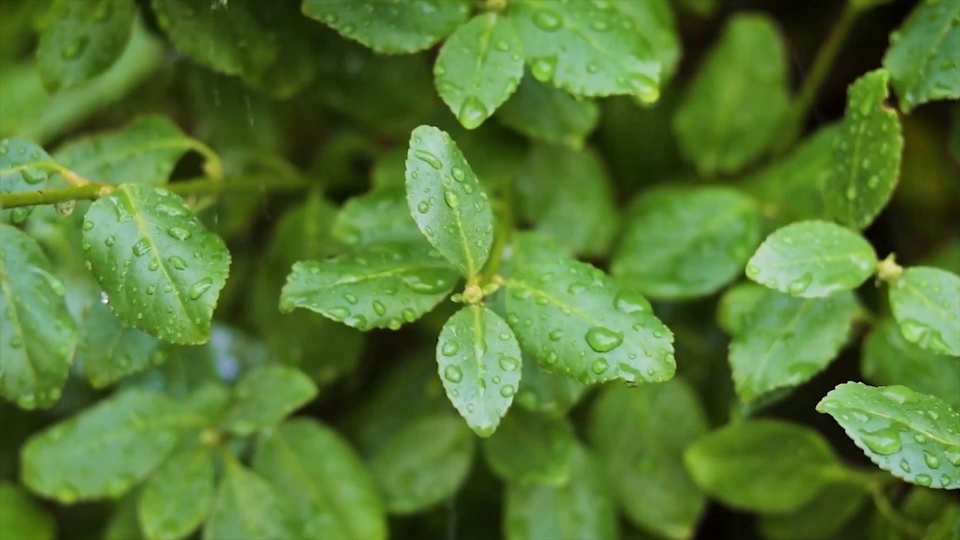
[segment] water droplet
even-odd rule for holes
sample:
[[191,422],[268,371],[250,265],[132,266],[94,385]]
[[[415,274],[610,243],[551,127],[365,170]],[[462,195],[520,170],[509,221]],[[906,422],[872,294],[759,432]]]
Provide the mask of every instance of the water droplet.
[[908,461],[905,459],[901,459],[899,466],[902,471],[906,473],[910,473],[911,472],[911,468]]
[[449,381],[453,383],[459,383],[462,379],[462,372],[459,366],[451,365],[444,369],[444,378]]
[[85,35],[80,37],[61,51],[61,56],[63,60],[73,60],[79,57],[85,50],[89,44],[89,37]]
[[534,24],[542,30],[550,32],[559,29],[563,22],[562,18],[557,14],[549,10],[544,10],[537,12],[534,16]]
[[891,428],[883,428],[873,432],[861,434],[861,437],[864,444],[873,452],[880,455],[888,455],[896,453],[903,447],[900,438],[900,432]]
[[549,339],[552,341],[558,341],[563,337],[563,333],[562,330],[556,329],[555,329],[548,334]]
[[599,353],[609,352],[619,346],[623,340],[623,335],[619,333],[602,326],[595,326],[588,330],[585,337],[588,344],[593,350]]
[[751,264],[746,267],[745,272],[747,277],[751,279],[756,279],[760,272],[760,267]]
[[515,394],[515,390],[514,386],[510,385],[506,385],[501,388],[499,392],[502,397],[510,397]]
[[940,460],[937,456],[932,453],[928,451],[924,451],[923,454],[925,463],[929,468],[934,469],[938,469],[940,466]]
[[175,239],[182,241],[190,238],[191,234],[188,230],[180,227],[172,227],[167,230],[169,235]]
[[183,270],[187,268],[186,262],[181,257],[173,255],[168,258],[168,262],[175,268],[179,270]]
[[417,209],[421,214],[425,214],[429,212],[430,206],[426,201],[425,201],[418,203],[417,208]]
[[473,96],[469,96],[462,103],[457,116],[458,121],[468,130],[474,129],[481,125],[486,118],[489,117],[489,112],[485,105],[477,98]]
[[450,190],[446,190],[444,193],[444,200],[447,205],[451,208],[458,208],[460,201],[459,196],[454,192]]
[[104,240],[104,244],[108,247],[112,247],[116,242],[116,238],[114,235],[110,235]]
[[520,363],[517,359],[506,355],[500,355],[499,360],[499,364],[500,368],[504,371],[515,371],[519,367]]
[[459,182],[463,182],[465,179],[465,172],[460,168],[456,166],[452,168],[451,173],[455,181]]
[[632,291],[622,290],[617,295],[614,302],[614,308],[626,314],[641,313],[652,313],[652,309],[651,305],[647,299],[641,295]]
[[48,179],[48,175],[44,170],[29,168],[31,169],[26,169],[21,172],[21,175],[25,182],[29,184],[38,184],[44,182]]
[[857,196],[857,191],[855,186],[851,186],[849,187],[848,187],[845,193],[847,199],[851,201],[855,200]]
[[594,373],[598,375],[602,374],[608,370],[609,366],[608,362],[606,360],[601,358],[594,362],[591,369]]
[[912,403],[917,401],[917,396],[915,392],[909,388],[899,385],[882,388],[881,392],[884,396],[896,402],[901,405]]
[[330,309],[328,313],[331,317],[335,319],[340,320],[344,319],[350,316],[350,310],[345,307],[335,307]]
[[556,352],[552,351],[548,351],[544,358],[544,362],[548,365],[553,365],[557,363],[558,359]]
[[436,170],[440,170],[443,165],[439,158],[430,152],[425,150],[420,149],[414,151],[414,156],[418,159],[426,163]]
[[55,203],[54,207],[55,211],[59,216],[64,217],[70,216],[73,212],[75,208],[76,204],[76,200],[71,200],[67,201],[63,201]]
[[812,281],[813,277],[811,273],[805,273],[800,277],[790,282],[787,287],[787,291],[789,295],[798,296],[808,289]]
[[447,341],[442,345],[441,349],[441,353],[445,356],[453,356],[458,353],[459,349],[457,343],[452,341]]
[[374,310],[377,314],[382,316],[386,313],[386,309],[385,305],[381,302],[376,299],[372,304]]
[[85,220],[81,228],[85,231],[89,231],[93,229],[95,224],[91,221]]
[[132,251],[136,257],[140,257],[144,255],[150,251],[152,246],[147,239],[141,239],[132,246]]
[[932,484],[932,477],[928,475],[924,474],[920,474],[915,477],[915,483],[921,486],[928,487]]
[[509,50],[509,46],[507,42],[502,40],[499,40],[496,44],[495,46],[498,51],[505,52]]
[[544,58],[533,59],[530,63],[531,74],[538,80],[542,82],[549,82],[553,77],[556,71],[557,59],[556,57],[548,57]]
[[195,283],[188,291],[190,299],[196,300],[202,296],[207,290],[211,288],[212,284],[212,280],[208,278],[205,278]]

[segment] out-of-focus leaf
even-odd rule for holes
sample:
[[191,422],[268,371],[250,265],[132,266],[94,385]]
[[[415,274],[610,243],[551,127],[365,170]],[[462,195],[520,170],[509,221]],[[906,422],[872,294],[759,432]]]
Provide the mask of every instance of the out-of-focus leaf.
[[908,342],[935,353],[953,356],[960,356],[960,276],[943,270],[923,266],[908,268],[889,288],[889,300],[895,318],[901,329],[903,336]]
[[565,91],[542,82],[527,73],[516,91],[498,111],[497,117],[502,124],[516,131],[532,138],[576,148],[582,148],[585,139],[596,127],[599,116],[599,108],[595,102],[585,98],[576,98]]

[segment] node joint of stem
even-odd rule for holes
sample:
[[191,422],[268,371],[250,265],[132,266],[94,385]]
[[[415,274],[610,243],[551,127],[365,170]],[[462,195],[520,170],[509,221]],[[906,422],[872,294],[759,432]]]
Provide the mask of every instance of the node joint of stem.
[[878,279],[890,285],[895,285],[899,280],[903,272],[903,267],[897,264],[895,260],[895,254],[892,253],[884,259],[878,262],[876,266],[876,274]]

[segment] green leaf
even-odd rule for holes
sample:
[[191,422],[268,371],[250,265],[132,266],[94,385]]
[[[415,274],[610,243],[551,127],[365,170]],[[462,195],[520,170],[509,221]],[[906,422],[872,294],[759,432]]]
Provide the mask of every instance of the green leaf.
[[852,518],[865,502],[867,494],[862,485],[842,482],[836,482],[825,487],[820,494],[796,511],[789,514],[772,514],[761,516],[759,527],[765,537],[774,540],[802,540],[834,538],[840,538],[839,529]]
[[742,402],[748,403],[774,390],[792,387],[802,384],[824,369],[835,357],[848,340],[858,308],[855,298],[851,292],[840,293],[830,297],[806,299],[787,296],[768,289],[746,318],[741,333],[735,335],[729,350],[729,358],[737,394]]
[[247,469],[231,456],[225,462],[224,472],[219,484],[215,501],[208,520],[203,530],[202,539],[207,540],[235,539],[254,540],[268,540],[282,538],[302,538],[302,528],[298,523],[292,503],[259,475]]
[[18,229],[5,224],[0,224],[0,396],[15,402],[22,408],[49,407],[58,401],[69,374],[77,339],[75,324],[65,304],[65,285],[54,273],[55,269],[34,240]]
[[845,473],[828,443],[820,434],[806,427],[777,420],[749,420],[725,426],[702,437],[684,451],[684,460],[695,482],[707,493],[734,508],[765,513],[784,513],[798,510],[814,498],[830,481],[842,478]]
[[674,74],[681,57],[681,46],[676,27],[672,4],[669,0],[647,0],[643,1],[627,0],[615,0],[615,8],[634,23],[637,33],[643,36],[652,50],[653,56],[661,63],[661,75],[663,80],[669,79]]
[[493,472],[510,484],[520,484],[533,483],[557,486],[565,485],[569,480],[574,448],[578,444],[572,427],[566,418],[551,417],[517,408],[506,416],[497,432],[483,443],[484,454]]
[[473,276],[481,269],[489,254],[493,236],[493,214],[487,196],[473,171],[454,142],[447,133],[430,126],[420,126],[412,132],[406,163],[406,190],[409,209],[420,230],[434,247],[466,276]]
[[102,388],[110,385],[127,376],[148,368],[155,361],[160,361],[162,357],[158,352],[159,341],[146,333],[133,328],[124,328],[119,320],[105,304],[97,303],[85,317],[83,337],[78,350],[78,363],[83,366],[84,372],[91,385],[95,388]]
[[503,529],[507,540],[523,540],[573,538],[580,539],[611,539],[619,537],[615,504],[611,498],[601,469],[592,455],[579,444],[573,448],[570,466],[570,481],[561,487],[535,483],[525,484],[508,483],[506,492]]
[[699,520],[706,506],[705,497],[691,478],[683,463],[683,450],[706,433],[708,428],[704,412],[694,392],[681,380],[676,378],[663,384],[645,385],[635,389],[618,386],[608,386],[593,405],[589,427],[590,436],[617,500],[633,523],[666,538],[677,539],[692,538]]
[[278,423],[284,418],[316,397],[317,391],[315,384],[300,371],[289,367],[277,365],[264,365],[249,372],[240,380],[234,389],[231,403],[225,413],[221,425],[228,430],[239,435],[249,435],[258,430],[272,426]]
[[885,106],[884,101],[888,95],[887,85],[889,74],[884,70],[875,70],[857,79],[848,89],[847,109],[839,131],[834,140],[834,170],[824,188],[823,196],[827,210],[837,222],[855,229],[864,229],[872,222],[888,202],[898,181],[903,143],[900,124],[896,112]]
[[539,81],[526,72],[518,89],[503,105],[498,112],[497,117],[501,124],[529,137],[574,148],[582,148],[586,138],[597,125],[600,114],[599,107],[594,101],[584,98],[576,98],[565,91]]
[[244,76],[244,82],[254,88],[260,90],[273,99],[286,100],[296,95],[312,82],[318,71],[316,56],[318,48],[313,37],[316,30],[313,22],[302,16],[299,2],[290,1],[266,4],[258,2],[252,3],[255,7],[252,14],[263,28],[283,30],[270,34],[276,37],[276,60],[263,71],[253,76]]
[[209,339],[211,317],[220,292],[226,281],[231,258],[221,238],[203,228],[183,199],[162,189],[140,184],[123,184],[109,195],[94,202],[83,220],[83,245],[85,256],[102,289],[109,296],[109,305],[123,322],[169,342],[181,344],[201,344]]
[[906,341],[897,322],[888,318],[878,323],[864,341],[862,352],[861,371],[866,379],[879,385],[904,385],[916,391],[938,397],[957,407],[960,407],[960,394],[957,383],[960,379],[960,362],[953,358],[928,351]]
[[489,437],[494,432],[513,401],[521,376],[521,352],[515,336],[505,321],[492,311],[480,305],[471,305],[460,310],[445,323],[440,333],[436,349],[438,371],[449,399],[473,431],[481,437]]
[[516,89],[523,74],[523,46],[510,20],[493,13],[485,13],[477,16],[457,29],[441,48],[434,67],[435,83],[438,93],[462,125],[469,130],[479,127]]
[[335,538],[357,540],[381,540],[387,537],[386,515],[374,482],[352,449],[337,433],[313,420],[299,419],[285,422],[259,441],[253,463],[254,469],[271,483],[291,501],[304,526],[304,536],[311,538]]
[[410,214],[402,187],[391,187],[368,193],[348,200],[337,215],[331,233],[333,237],[347,245],[360,246],[381,243],[414,243],[423,242],[423,236]]
[[929,267],[914,267],[906,269],[899,280],[889,286],[889,299],[893,314],[906,340],[924,349],[940,354],[960,357],[960,276],[943,270]]
[[103,540],[146,540],[138,521],[137,510],[137,498],[133,495],[122,498],[114,508],[105,525],[103,533]]
[[138,501],[138,520],[147,538],[186,538],[205,520],[211,508],[214,496],[215,464],[209,449],[196,445],[185,445],[174,452],[157,470],[145,484]]
[[901,27],[890,35],[890,45],[883,60],[883,65],[890,73],[893,86],[897,93],[901,110],[907,113],[920,104],[935,100],[960,99],[960,81],[957,77],[957,69],[960,64],[960,27],[956,23],[960,13],[960,6],[953,2],[919,2]]
[[157,186],[166,184],[178,161],[189,150],[197,147],[197,143],[182,133],[178,126],[163,116],[145,116],[137,119],[121,130],[73,140],[59,149],[54,156],[57,161],[74,172],[95,182],[120,185],[126,183],[147,184]]
[[304,15],[332,27],[344,37],[358,42],[380,53],[392,54],[417,52],[429,48],[451,33],[466,20],[470,11],[469,3],[464,0],[365,0],[346,2],[339,0],[303,0],[302,9]]
[[323,262],[307,261],[295,263],[280,296],[281,311],[289,311],[295,308],[305,308],[358,329],[364,330],[387,327],[397,330],[404,322],[413,322],[432,309],[450,293],[457,280],[456,272],[433,249],[418,245],[400,244],[379,244]]
[[617,231],[618,213],[610,180],[601,160],[597,153],[591,150],[575,151],[565,147],[545,144],[535,144],[528,156],[527,163],[516,176],[515,181],[517,196],[523,217],[533,223],[535,229],[558,241],[573,253],[586,256],[598,256],[606,253]]
[[507,320],[517,336],[522,348],[534,357],[542,367],[588,384],[618,379],[628,383],[659,382],[671,379],[676,369],[672,343],[674,335],[649,310],[647,300],[626,289],[594,267],[577,261],[561,260],[551,263],[535,264],[521,268],[515,276],[504,282],[509,291],[506,300]]
[[769,288],[794,296],[806,298],[828,297],[839,292],[855,289],[864,283],[874,272],[877,262],[877,256],[871,244],[859,234],[844,227],[824,221],[805,221],[790,224],[779,229],[767,237],[750,259],[746,268],[746,274],[748,278]]
[[727,289],[721,297],[717,309],[717,322],[720,328],[730,335],[741,335],[747,332],[750,316],[758,302],[768,294],[766,287],[750,282],[741,282]]
[[382,494],[387,510],[391,513],[400,515],[414,513],[432,507],[455,493],[466,479],[472,463],[474,450],[473,434],[460,419],[445,414],[426,417],[406,425],[385,442],[369,463],[369,468]]
[[57,0],[51,9],[49,19],[40,39],[37,55],[40,75],[47,89],[54,92],[76,86],[104,72],[119,59],[130,38],[137,10],[132,0],[92,0],[81,2],[70,0]]
[[78,415],[35,434],[24,446],[21,453],[23,482],[33,491],[66,504],[78,501],[121,496],[150,474],[171,453],[184,431],[203,426],[204,421],[181,404],[157,393],[134,389],[114,395],[84,410]]
[[575,94],[587,96],[633,95],[648,103],[656,102],[660,93],[660,62],[638,30],[633,19],[625,16],[615,5],[586,2],[559,3],[545,0],[523,0],[509,3],[506,14],[514,21],[534,77]]
[[56,533],[55,521],[49,513],[18,486],[12,482],[0,481],[0,538],[9,539],[40,540],[54,540]]
[[750,253],[759,244],[761,219],[755,203],[737,191],[726,187],[703,187],[691,189],[675,187],[655,190],[639,198],[630,210],[625,231],[611,265],[612,274],[645,295],[655,298],[682,299],[708,295],[717,291],[741,273]]
[[739,14],[730,19],[713,49],[702,63],[686,91],[674,118],[674,127],[681,152],[692,161],[701,175],[711,176],[736,172],[757,159],[768,147],[781,123],[788,106],[786,55],[779,31],[772,19],[760,14]]
[[544,413],[554,417],[564,417],[570,408],[576,405],[587,389],[585,385],[566,377],[548,371],[542,368],[529,356],[525,355],[522,358],[522,376],[515,400],[518,405],[529,411]]
[[[56,169],[56,165],[53,160],[40,146],[23,139],[1,139],[0,144],[0,193],[8,193],[41,190],[45,188],[51,171]],[[4,222],[22,223],[33,210],[32,206],[9,209],[0,209],[0,216]]]
[[944,401],[936,397],[918,393],[903,386],[873,387],[860,383],[851,382],[839,385],[825,396],[816,407],[818,412],[831,414],[858,447],[880,468],[905,481],[927,487],[947,489],[960,489],[960,420],[960,414]]

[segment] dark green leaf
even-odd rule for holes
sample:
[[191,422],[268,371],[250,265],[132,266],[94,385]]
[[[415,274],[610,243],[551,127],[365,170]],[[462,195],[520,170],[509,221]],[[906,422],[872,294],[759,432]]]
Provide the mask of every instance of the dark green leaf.
[[0,538],[12,540],[16,539],[29,540],[54,540],[56,533],[55,521],[49,513],[18,486],[12,482],[0,481]]
[[575,148],[583,148],[585,138],[596,128],[599,116],[599,108],[594,101],[584,98],[576,98],[565,91],[546,84],[526,73],[517,91],[503,105],[498,112],[497,117],[502,124],[522,134],[551,143],[564,145]]
[[862,507],[867,495],[863,486],[851,483],[837,482],[826,486],[820,494],[798,510],[789,514],[773,514],[762,516],[760,523],[760,529],[766,538],[773,540],[803,540],[837,538],[838,530],[855,515],[858,510]]
[[302,537],[302,528],[298,523],[295,510],[290,500],[278,492],[278,490],[259,475],[247,469],[231,456],[226,462],[224,471],[217,491],[216,498],[202,536],[204,540],[241,539],[248,540],[258,540],[293,539]]
[[244,75],[244,82],[275,99],[286,100],[292,97],[305,88],[316,76],[318,69],[316,60],[317,48],[313,39],[316,29],[313,23],[302,15],[298,2],[292,1],[266,3],[254,1],[252,13],[262,27],[281,30],[271,35],[276,35],[276,59],[269,67],[255,75]]
[[575,380],[547,371],[539,366],[531,357],[524,355],[522,359],[522,377],[515,401],[519,406],[533,412],[540,412],[556,417],[566,416],[567,411],[577,403],[586,391],[587,387]]
[[333,237],[347,245],[360,246],[378,243],[398,242],[403,243],[423,243],[423,236],[411,216],[402,188],[392,187],[372,192],[350,199],[346,202],[337,216],[331,232]]
[[932,352],[954,356],[960,356],[960,276],[943,270],[927,267],[913,267],[907,269],[899,279],[890,285],[889,292],[890,304],[895,318],[900,326],[904,338],[909,342]]
[[146,540],[138,521],[137,510],[137,497],[133,494],[122,499],[113,510],[104,528],[103,535],[103,540]]
[[157,352],[160,341],[137,329],[123,327],[120,321],[106,305],[97,302],[85,318],[83,338],[79,348],[78,361],[83,367],[85,375],[93,388],[103,388],[131,374],[147,369],[153,361],[162,361],[162,355]]
[[[0,193],[5,193],[42,190],[46,188],[50,173],[57,168],[53,160],[40,146],[23,139],[1,139],[0,144]],[[0,216],[4,222],[22,223],[29,216],[34,208],[29,206],[10,209],[0,209]]]
[[742,335],[746,333],[751,314],[758,302],[768,294],[766,287],[750,282],[744,282],[733,286],[726,290],[720,299],[717,311],[717,322],[721,329],[731,335]]
[[506,482],[514,485],[532,483],[561,486],[569,481],[574,448],[578,444],[572,426],[566,418],[551,417],[517,408],[504,418],[501,426],[493,436],[483,442],[484,454],[492,470]]
[[178,344],[200,344],[209,339],[211,317],[220,291],[225,285],[231,258],[221,238],[204,229],[183,199],[162,189],[140,184],[123,184],[109,196],[97,200],[86,214],[83,226],[83,249],[91,269],[109,299],[109,305],[125,324],[138,328],[156,337]]
[[276,365],[267,365],[255,369],[246,374],[235,387],[230,405],[225,413],[221,424],[228,430],[240,435],[248,435],[258,430],[275,425],[288,415],[316,397],[317,389],[313,382],[301,372],[292,368]]
[[817,411],[829,414],[839,423],[854,442],[879,467],[908,482],[923,486],[946,489],[960,489],[960,414],[939,398],[918,393],[903,386],[873,387],[860,383],[851,382],[839,385],[824,397],[817,406]]
[[205,520],[210,510],[214,495],[215,464],[209,449],[195,445],[185,445],[174,452],[157,470],[146,483],[138,501],[138,518],[146,537],[167,539],[186,538]]

